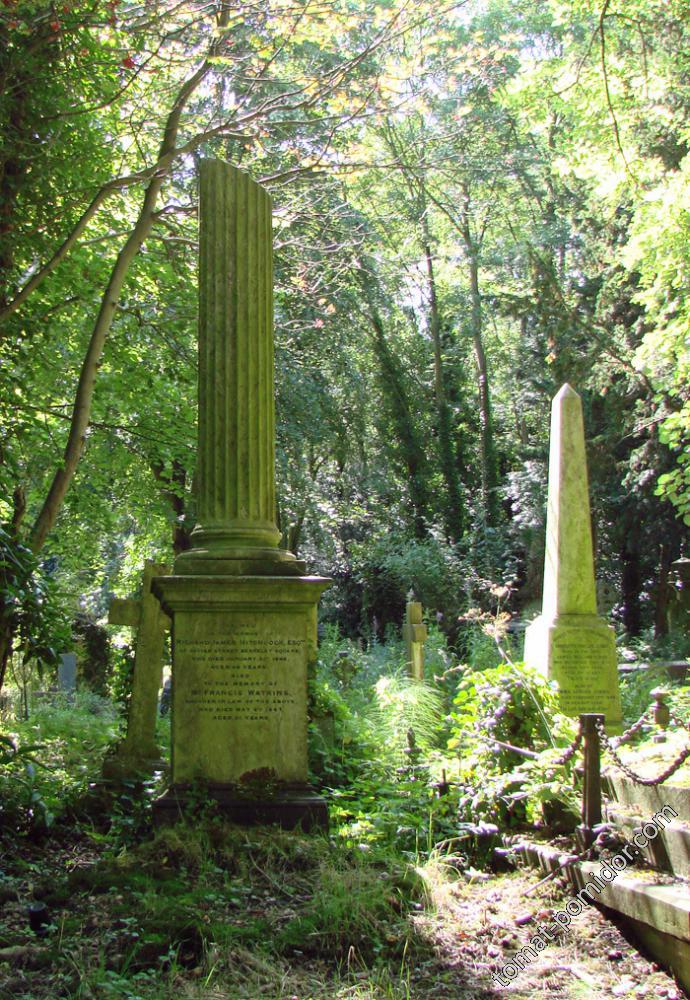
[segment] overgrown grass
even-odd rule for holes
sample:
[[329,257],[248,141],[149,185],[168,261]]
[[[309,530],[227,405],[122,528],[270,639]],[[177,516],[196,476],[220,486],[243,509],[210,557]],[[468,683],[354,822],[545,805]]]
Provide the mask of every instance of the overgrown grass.
[[29,718],[6,718],[0,725],[0,732],[19,752],[0,769],[0,828],[36,833],[50,826],[54,817],[62,812],[86,791],[89,782],[97,776],[101,761],[106,749],[120,732],[120,721],[114,706],[107,700],[87,692],[70,697],[58,694],[51,695],[50,700],[32,701]]
[[[165,829],[117,856],[73,856],[70,870],[28,883],[20,863],[12,873],[16,886],[49,905],[55,926],[45,945],[44,957],[50,976],[24,976],[32,997],[173,997],[178,978],[204,979],[207,989],[227,989],[240,956],[253,954],[252,966],[275,971],[272,996],[279,996],[278,983],[286,962],[311,963],[326,980],[336,971],[336,980],[348,978],[350,969],[376,969],[390,984],[407,976],[410,964],[430,956],[429,948],[415,936],[409,917],[421,904],[425,888],[414,868],[389,852],[362,853],[324,835],[291,833],[269,828],[239,829],[214,818]],[[22,945],[33,937],[25,925],[0,936],[0,946]]]
[[[426,901],[422,872],[444,868],[446,878],[472,877],[491,846],[490,830],[477,817],[532,820],[548,798],[572,799],[571,775],[550,776],[547,766],[526,766],[506,747],[497,752],[493,739],[537,749],[569,743],[570,730],[557,716],[551,687],[515,664],[475,671],[453,663],[439,639],[436,651],[448,683],[419,685],[404,675],[400,642],[363,650],[331,633],[324,643],[318,680],[311,686],[313,771],[330,802],[331,837],[260,828],[246,830],[226,825],[203,800],[185,823],[155,833],[149,804],[156,782],[131,781],[111,789],[89,790],[108,744],[119,734],[119,718],[111,703],[91,696],[36,705],[28,720],[5,722],[4,729],[18,748],[37,748],[0,770],[4,870],[0,872],[0,891],[9,900],[0,932],[0,947],[20,947],[30,956],[13,967],[0,965],[0,994],[32,1000],[62,997],[140,1000],[278,997],[408,1000],[426,969],[439,974],[428,946],[415,930],[415,915]],[[54,925],[44,942],[36,944],[26,922],[26,905],[40,899],[49,907]],[[648,678],[629,691],[631,706],[649,698]],[[436,793],[442,770],[458,782]],[[41,804],[56,819],[52,828],[41,822]],[[529,809],[518,808],[526,791],[534,800]],[[681,709],[688,700],[678,689],[673,703]],[[158,735],[166,742],[167,719]]]

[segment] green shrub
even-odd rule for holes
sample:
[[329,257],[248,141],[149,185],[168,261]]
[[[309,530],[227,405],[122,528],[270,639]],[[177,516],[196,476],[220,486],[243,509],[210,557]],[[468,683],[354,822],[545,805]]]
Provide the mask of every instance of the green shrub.
[[[459,802],[462,818],[469,822],[484,818],[503,824],[536,819],[545,801],[559,801],[567,808],[573,808],[575,802],[571,778],[573,762],[563,773],[554,770],[553,761],[574,738],[577,723],[559,714],[556,687],[541,674],[518,663],[501,665],[492,669],[465,673],[459,684],[451,714],[453,731],[448,746],[457,756],[457,776],[464,789]],[[528,759],[511,747],[539,753],[539,761]]]
[[[12,830],[11,815],[20,833],[37,832],[46,826],[46,817],[58,817],[73,804],[97,775],[103,753],[118,731],[116,714],[110,702],[89,692],[81,692],[72,697],[57,694],[49,701],[40,702],[33,706],[29,719],[15,721],[5,727],[5,739],[11,741],[17,749],[15,760],[0,768],[0,793],[2,828]],[[32,772],[28,776],[20,765],[28,756],[27,748],[35,748],[31,753]],[[26,780],[30,778],[30,791],[34,804],[28,805]]]

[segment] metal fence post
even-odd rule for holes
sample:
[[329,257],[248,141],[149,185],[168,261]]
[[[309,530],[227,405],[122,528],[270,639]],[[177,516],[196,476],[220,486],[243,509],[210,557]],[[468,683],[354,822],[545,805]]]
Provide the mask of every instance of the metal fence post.
[[583,738],[583,779],[582,822],[577,832],[583,849],[590,847],[596,838],[593,828],[602,822],[601,782],[600,765],[600,739],[596,724],[604,722],[604,715],[587,713],[579,715]]

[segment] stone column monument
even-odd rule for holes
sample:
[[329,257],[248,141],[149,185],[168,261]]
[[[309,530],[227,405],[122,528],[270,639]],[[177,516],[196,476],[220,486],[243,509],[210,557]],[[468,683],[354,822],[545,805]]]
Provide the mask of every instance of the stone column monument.
[[191,786],[202,787],[228,817],[237,822],[278,822],[285,826],[327,826],[327,804],[307,786],[307,670],[316,658],[317,603],[329,580],[306,576],[304,564],[277,545],[280,537],[275,516],[272,255],[271,201],[269,195],[244,173],[222,161],[208,160],[200,165],[199,413],[197,489],[198,523],[192,535],[192,548],[177,558],[172,576],[155,579],[153,590],[172,619],[172,786],[154,805],[159,822],[177,818]]
[[542,613],[526,630],[524,659],[527,664],[541,670],[558,683],[561,710],[569,717],[583,713],[605,714],[607,731],[619,731],[622,720],[614,630],[597,613],[591,522],[581,399],[567,383],[555,397],[552,405],[545,562]]

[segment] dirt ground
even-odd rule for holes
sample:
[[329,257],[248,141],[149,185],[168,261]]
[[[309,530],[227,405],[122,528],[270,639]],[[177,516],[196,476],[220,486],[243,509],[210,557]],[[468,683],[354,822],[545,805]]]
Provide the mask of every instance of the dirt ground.
[[473,984],[492,982],[496,995],[543,1000],[554,998],[660,998],[678,1000],[686,995],[670,976],[640,955],[609,920],[593,907],[587,909],[506,987],[500,986],[490,978],[546,924],[550,926],[554,911],[563,909],[570,896],[567,886],[550,883],[525,896],[542,875],[525,868],[517,873],[490,877],[481,876],[475,883],[450,882],[440,873],[438,879],[429,879],[433,908],[415,918],[420,930],[433,940],[439,959],[458,972],[457,985],[463,992],[450,993],[436,992],[435,997],[461,997],[465,1000],[482,994],[473,991]]
[[[416,904],[408,916],[415,940],[422,945],[411,958],[395,963],[364,963],[354,950],[343,959],[316,958],[298,945],[290,956],[273,955],[264,950],[238,945],[223,952],[210,948],[173,974],[126,980],[104,974],[95,980],[74,970],[94,969],[103,959],[109,937],[122,932],[109,909],[119,898],[87,895],[72,899],[69,908],[74,918],[76,909],[81,931],[66,941],[46,944],[36,939],[27,928],[25,894],[29,887],[14,881],[18,894],[7,893],[0,906],[0,930],[6,946],[0,950],[0,999],[5,1000],[57,1000],[61,997],[130,1000],[370,1000],[498,1000],[502,995],[521,1000],[612,998],[681,1000],[685,995],[670,976],[640,955],[608,919],[592,907],[574,919],[568,928],[504,988],[493,977],[571,897],[567,886],[550,882],[528,894],[542,875],[529,869],[498,875],[479,873],[472,879],[440,865],[429,864],[420,870],[428,891],[427,904]],[[289,910],[282,888],[262,886],[260,878],[252,889],[252,905],[278,926]],[[53,857],[53,863],[63,868],[69,857]],[[81,865],[96,860],[76,851]],[[232,919],[242,922],[242,911],[233,910]],[[43,854],[40,865],[45,878],[46,859]]]

